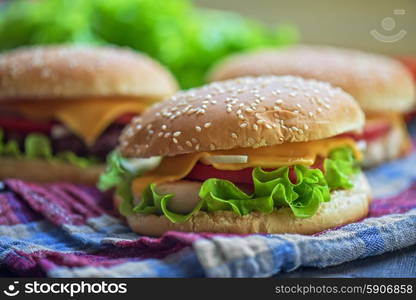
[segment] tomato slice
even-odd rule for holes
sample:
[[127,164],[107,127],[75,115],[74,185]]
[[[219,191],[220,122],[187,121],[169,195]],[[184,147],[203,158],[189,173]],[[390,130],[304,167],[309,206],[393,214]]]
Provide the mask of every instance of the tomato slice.
[[377,120],[372,120],[368,121],[364,128],[364,130],[362,134],[349,133],[345,133],[338,136],[343,136],[350,137],[357,141],[359,140],[363,140],[368,142],[379,138],[383,136],[388,133],[391,129],[393,125],[389,122],[385,120],[381,119],[375,119]]
[[252,177],[252,168],[247,168],[240,170],[236,171],[228,170],[220,170],[213,167],[209,165],[206,165],[198,162],[187,176],[187,179],[198,181],[204,181],[210,178],[216,178],[221,179],[228,180],[234,183],[253,184]]
[[416,118],[416,110],[414,111],[412,111],[404,114],[404,118],[406,122],[409,122]]
[[25,119],[21,118],[8,118],[2,117],[0,120],[0,128],[3,128],[5,130],[22,132],[23,133],[40,132],[42,133],[49,134],[52,128],[54,123],[52,122],[38,122]]
[[403,57],[398,57],[398,58],[408,69],[412,74],[415,81],[416,81],[416,57],[414,56],[401,56]]
[[132,113],[127,113],[117,118],[117,119],[113,122],[117,124],[126,125],[130,123],[130,121],[138,114]]
[[[206,165],[198,162],[191,171],[186,177],[186,179],[197,181],[204,181],[210,178],[216,178],[221,179],[228,180],[236,184],[253,184],[252,175],[253,168],[247,168],[240,170],[235,171],[229,170],[221,170],[217,169],[210,165]],[[296,176],[293,167],[289,167],[289,178],[292,183],[296,183]],[[318,158],[315,163],[311,168],[317,168],[323,170],[323,158]],[[270,169],[266,169],[266,171],[273,171]]]

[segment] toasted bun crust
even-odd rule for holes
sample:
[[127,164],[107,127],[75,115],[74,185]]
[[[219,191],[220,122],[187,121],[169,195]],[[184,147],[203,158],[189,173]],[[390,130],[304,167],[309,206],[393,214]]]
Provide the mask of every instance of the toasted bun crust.
[[0,55],[0,101],[42,100],[46,99],[55,100],[83,98],[112,97],[135,97],[147,99],[160,99],[171,95],[177,90],[177,84],[171,74],[157,62],[146,56],[126,49],[114,47],[85,47],[63,46],[47,46],[45,47],[36,47],[20,48]]
[[328,82],[343,89],[354,97],[361,105],[364,111],[372,112],[393,111],[404,112],[410,110],[416,101],[414,84],[410,72],[399,62],[388,57],[347,49],[318,46],[297,46],[278,50],[264,50],[256,52],[231,56],[218,64],[211,72],[209,80],[214,81],[222,80],[244,76],[256,76],[269,74],[280,75],[294,75]]
[[311,234],[353,222],[365,217],[368,213],[370,198],[370,188],[364,174],[360,173],[354,181],[354,188],[350,190],[336,191],[331,193],[331,199],[328,203],[323,203],[316,214],[312,217],[303,219],[295,217],[289,208],[281,208],[269,214],[256,212],[243,216],[239,216],[232,212],[228,211],[210,212],[212,213],[201,212],[182,223],[173,223],[163,216],[135,214],[127,217],[127,221],[132,230],[140,234],[155,236],[160,236],[169,231],[205,232],[245,234],[254,233],[284,233]]
[[364,114],[351,96],[338,88],[334,88],[326,83],[289,76],[266,76],[257,78],[249,77],[209,84],[200,88],[178,93],[171,98],[153,106],[140,117],[134,119],[124,130],[120,139],[121,143],[120,150],[125,157],[175,156],[179,154],[206,151],[262,147],[291,142],[302,142],[327,138],[349,131],[361,130],[364,123]]
[[28,181],[43,182],[57,182],[62,181],[90,185],[95,185],[99,176],[105,169],[105,165],[100,165],[87,168],[81,168],[70,164],[55,162],[48,162],[44,160],[35,160],[0,158],[0,180],[8,178],[14,178]]

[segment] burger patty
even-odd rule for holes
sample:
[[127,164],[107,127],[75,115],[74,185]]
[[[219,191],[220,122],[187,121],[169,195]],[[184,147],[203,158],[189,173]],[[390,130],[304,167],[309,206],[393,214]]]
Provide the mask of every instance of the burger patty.
[[[48,137],[51,143],[54,153],[58,153],[66,151],[70,151],[79,156],[94,156],[104,161],[108,153],[116,147],[118,143],[118,138],[125,125],[120,124],[111,124],[97,139],[94,144],[88,147],[81,138],[70,132],[64,129],[63,133],[58,135],[50,134]],[[20,131],[15,131],[9,130],[5,132],[5,140],[13,140],[17,141],[21,150],[24,151],[24,143],[25,139],[28,134]]]

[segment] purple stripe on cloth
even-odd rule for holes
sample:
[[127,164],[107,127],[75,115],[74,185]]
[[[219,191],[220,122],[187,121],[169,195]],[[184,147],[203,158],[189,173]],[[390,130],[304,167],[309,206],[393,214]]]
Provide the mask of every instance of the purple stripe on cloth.
[[0,193],[0,225],[8,225],[25,224],[34,221],[42,219],[42,215],[35,212],[23,201],[17,197],[14,193],[9,191],[9,192]]
[[[35,211],[41,214],[46,219],[56,225],[68,224],[75,225],[85,224],[88,218],[100,216],[105,213],[110,214],[114,214],[99,207],[98,202],[111,201],[109,193],[101,193],[90,187],[82,187],[66,183],[60,183],[43,185],[24,182],[19,180],[11,179],[5,181],[6,185],[14,192],[18,195],[23,198],[25,202]],[[88,190],[94,190],[97,192],[92,192]]]
[[45,250],[41,250],[28,253],[20,250],[16,250],[9,252],[3,261],[3,265],[7,266],[10,271],[21,276],[43,276],[50,270],[58,266],[75,267],[93,266],[98,267],[108,267],[130,261],[138,261],[150,258],[161,259],[167,256],[178,252],[186,247],[190,247],[195,240],[202,238],[204,235],[190,233],[170,232],[159,238],[153,238],[144,236],[132,241],[121,241],[111,245],[103,245],[102,249],[91,253],[81,252],[71,253]]
[[408,188],[397,195],[391,197],[381,198],[373,200],[370,206],[370,211],[368,217],[376,217],[396,213],[403,213],[413,208],[416,208],[416,182]]

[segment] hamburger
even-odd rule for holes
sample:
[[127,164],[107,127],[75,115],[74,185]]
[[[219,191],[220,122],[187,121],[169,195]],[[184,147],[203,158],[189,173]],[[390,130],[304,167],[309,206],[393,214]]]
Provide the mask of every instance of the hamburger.
[[[411,73],[413,77],[413,80],[416,88],[416,56],[402,56],[396,58],[403,63]],[[415,100],[415,105],[412,110],[406,113],[405,115],[405,119],[407,122],[411,122],[412,120],[416,118],[416,102]]]
[[[289,76],[265,76],[240,78],[222,82],[215,82],[202,87],[181,92],[162,102],[154,105],[139,117],[135,118],[123,131],[118,149],[118,159],[114,159],[105,176],[110,177],[116,187],[115,202],[131,227],[137,233],[154,236],[159,236],[170,230],[195,232],[250,233],[293,233],[310,234],[358,220],[367,214],[370,197],[370,190],[365,177],[358,165],[361,155],[358,144],[348,134],[359,132],[364,124],[364,114],[353,98],[345,92],[326,83]],[[141,173],[134,173],[122,166],[127,159],[149,159],[160,156],[161,160],[157,167]]]
[[243,76],[256,76],[268,74],[279,75],[292,75],[329,82],[334,86],[340,87],[356,99],[366,114],[366,125],[362,133],[353,137],[358,140],[365,141],[367,145],[364,155],[363,165],[369,167],[404,156],[410,151],[411,143],[406,128],[403,116],[415,106],[415,89],[411,75],[405,67],[397,61],[388,57],[347,49],[319,46],[296,46],[279,50],[269,49],[251,53],[232,56],[217,64],[210,73],[210,80],[215,81],[228,79]]
[[93,47],[50,46],[22,48],[0,54],[0,179],[11,177],[42,182],[53,181],[68,181],[93,185],[104,168],[106,155],[115,148],[122,129],[134,116],[140,114],[151,104],[173,94],[177,88],[177,84],[169,72],[156,62],[146,56],[126,49],[111,47]]

